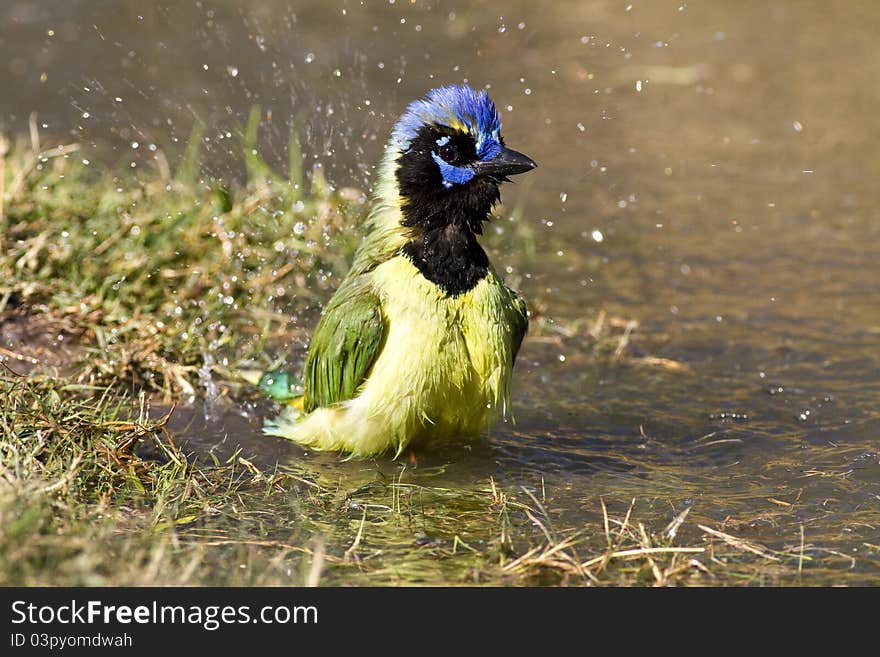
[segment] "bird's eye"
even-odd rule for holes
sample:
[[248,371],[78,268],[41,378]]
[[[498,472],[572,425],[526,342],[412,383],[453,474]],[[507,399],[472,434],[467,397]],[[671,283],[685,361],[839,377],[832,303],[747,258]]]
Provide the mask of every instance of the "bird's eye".
[[451,163],[457,159],[458,155],[458,150],[454,143],[447,143],[439,147],[438,153],[441,158],[447,163]]

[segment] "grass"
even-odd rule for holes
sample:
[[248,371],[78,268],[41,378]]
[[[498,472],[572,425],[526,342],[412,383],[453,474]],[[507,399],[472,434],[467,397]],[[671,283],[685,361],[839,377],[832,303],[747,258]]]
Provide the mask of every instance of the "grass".
[[[571,585],[653,585],[755,583],[776,568],[800,574],[809,557],[803,546],[777,552],[706,525],[687,525],[688,510],[657,526],[656,514],[641,522],[635,499],[618,518],[601,501],[593,522],[577,527],[557,527],[551,505],[554,493],[541,483],[541,494],[488,481],[460,486],[437,485],[431,470],[409,471],[404,463],[370,463],[345,469],[297,462],[267,468],[236,448],[223,456],[181,448],[168,426],[170,414],[150,412],[156,404],[186,405],[212,385],[214,394],[245,401],[255,395],[237,373],[279,364],[269,355],[302,329],[291,318],[317,307],[333,289],[358,238],[355,226],[364,212],[364,194],[356,190],[332,188],[317,171],[306,181],[296,138],[291,138],[289,171],[278,175],[256,153],[260,111],[255,109],[240,136],[248,182],[238,185],[199,176],[198,125],[180,165],[173,171],[160,151],[134,174],[103,174],[86,162],[76,144],[43,147],[34,124],[29,138],[12,143],[0,135],[0,364],[0,585],[558,584]],[[585,327],[545,321],[539,299],[534,306],[532,340],[553,342],[581,336],[597,358],[622,359],[637,323],[598,315]],[[678,363],[643,357],[631,361],[676,371]]]
[[[78,382],[94,386],[123,380],[169,398],[192,393],[206,352],[219,362],[227,348],[238,359],[261,355],[267,337],[287,324],[286,310],[317,301],[343,270],[355,238],[345,227],[355,224],[363,206],[359,191],[331,189],[317,172],[306,196],[303,181],[281,180],[254,153],[256,134],[251,121],[243,137],[251,182],[236,190],[220,181],[198,179],[196,162],[197,129],[181,165],[173,176],[160,156],[155,171],[121,177],[95,174],[78,154],[77,144],[41,150],[38,140],[19,146],[3,157],[6,185],[4,208],[0,213],[0,312],[35,313],[86,347],[76,365]],[[335,249],[323,248],[332,240]]]
[[[251,484],[264,493],[278,480],[249,470],[237,455],[225,463],[197,463],[177,448],[163,427],[166,419],[149,419],[149,402],[156,399],[178,402],[192,397],[205,375],[233,382],[232,368],[255,357],[257,367],[269,366],[263,348],[273,332],[284,333],[292,304],[298,311],[317,300],[343,267],[356,238],[344,228],[356,223],[364,202],[354,190],[332,190],[317,172],[306,189],[293,140],[290,177],[281,179],[255,154],[259,111],[253,112],[241,138],[250,182],[237,187],[198,178],[198,126],[174,175],[159,152],[150,171],[120,177],[95,172],[74,144],[42,148],[34,125],[29,139],[12,144],[0,135],[0,320],[17,347],[2,346],[0,370],[0,544],[3,548],[0,584],[30,584],[187,581],[174,567],[157,579],[157,554],[175,554],[168,541],[175,528],[219,514]],[[149,458],[137,453],[149,445]],[[322,248],[331,239],[337,249]],[[131,552],[140,559],[119,558]]]

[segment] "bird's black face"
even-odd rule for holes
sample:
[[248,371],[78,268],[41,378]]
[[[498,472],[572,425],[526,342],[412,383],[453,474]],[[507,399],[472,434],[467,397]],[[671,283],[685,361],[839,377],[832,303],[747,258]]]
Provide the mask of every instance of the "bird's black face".
[[504,147],[503,140],[494,141],[478,150],[477,143],[471,135],[441,125],[423,125],[398,159],[396,174],[404,218],[403,226],[429,231],[448,226],[478,234],[482,233],[482,223],[487,220],[494,204],[500,199],[499,184],[508,180],[506,176],[527,171],[537,166],[530,158]]
[[537,166],[528,157],[506,148],[498,135],[479,144],[468,134],[441,125],[423,125],[398,158],[396,176],[401,199],[402,225],[412,230],[410,241],[403,247],[403,252],[426,278],[452,296],[467,292],[486,276],[489,265],[488,258],[474,236],[482,233],[482,223],[487,220],[494,204],[500,199],[499,184],[507,180],[506,176],[527,171]]

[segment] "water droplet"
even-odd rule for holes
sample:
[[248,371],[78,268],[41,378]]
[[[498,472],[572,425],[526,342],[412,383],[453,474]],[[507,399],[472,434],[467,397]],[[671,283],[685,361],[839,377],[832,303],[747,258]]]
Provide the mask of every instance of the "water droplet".
[[785,390],[783,385],[779,384],[771,384],[766,385],[765,390],[769,395],[774,396],[783,393]]
[[598,229],[594,229],[591,233],[591,235],[592,239],[596,242],[601,242],[604,240],[604,236],[602,232]]

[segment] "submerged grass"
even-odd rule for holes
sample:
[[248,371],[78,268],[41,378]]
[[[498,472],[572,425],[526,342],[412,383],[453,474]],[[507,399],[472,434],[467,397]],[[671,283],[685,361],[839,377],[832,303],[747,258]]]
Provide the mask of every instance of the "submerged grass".
[[[548,510],[553,491],[506,490],[494,481],[461,488],[438,487],[399,464],[390,476],[374,469],[363,478],[339,478],[299,465],[265,471],[244,453],[194,455],[179,447],[166,425],[170,416],[150,414],[150,402],[185,403],[210,384],[233,390],[237,370],[272,367],[267,348],[295,329],[289,318],[326,298],[356,242],[354,226],[364,211],[364,194],[354,189],[333,189],[317,172],[305,181],[298,144],[292,137],[288,175],[274,173],[256,153],[261,113],[255,109],[241,133],[248,183],[237,186],[198,175],[198,126],[175,173],[158,151],[149,166],[118,176],[96,173],[73,144],[43,149],[35,125],[29,138],[13,145],[0,136],[0,430],[0,585],[528,584],[659,585],[754,582],[767,576],[766,564],[800,573],[806,559],[803,545],[778,553],[704,524],[692,527],[684,544],[678,542],[687,511],[652,529],[655,519],[639,521],[635,500],[619,519],[602,504],[594,523],[578,527],[556,527]],[[599,316],[565,326],[546,320],[536,302],[531,340],[583,340],[597,357],[623,358],[637,323]],[[676,370],[676,362],[642,358],[634,361]]]

